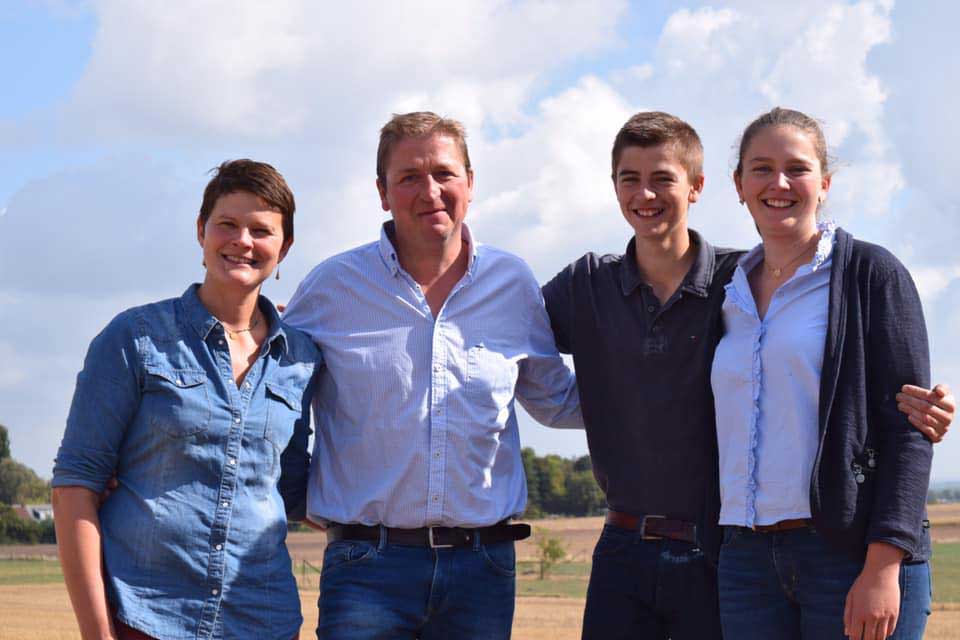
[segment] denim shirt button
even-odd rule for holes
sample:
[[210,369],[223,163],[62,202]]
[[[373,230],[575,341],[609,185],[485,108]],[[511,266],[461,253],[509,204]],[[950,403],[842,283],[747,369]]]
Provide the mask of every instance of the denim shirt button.
[[236,464],[236,459],[230,459],[227,463],[231,466],[235,466]]
[[235,417],[234,420],[235,423],[239,424],[241,421],[241,419],[239,417]]
[[211,591],[212,595],[216,596],[217,594],[218,596],[219,590],[216,588],[212,588]]
[[219,551],[222,550],[223,546],[222,544],[216,544],[215,546],[215,550]]

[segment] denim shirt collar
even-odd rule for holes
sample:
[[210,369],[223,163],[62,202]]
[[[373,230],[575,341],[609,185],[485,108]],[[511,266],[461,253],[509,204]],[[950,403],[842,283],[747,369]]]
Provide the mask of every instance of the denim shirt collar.
[[[688,232],[691,243],[696,247],[696,256],[691,267],[680,286],[680,290],[702,297],[706,297],[714,275],[716,256],[712,246],[704,240],[696,231],[689,228]],[[623,259],[624,267],[621,271],[621,288],[624,296],[630,295],[638,286],[645,285],[645,281],[636,260],[636,238],[632,237],[628,244]]]
[[[396,236],[394,220],[388,220],[382,224],[378,246],[381,259],[391,275],[397,276],[402,270],[394,243]],[[475,277],[478,243],[475,242],[467,225],[463,222],[461,237],[467,244],[470,253],[466,277],[471,279]]]
[[[181,297],[180,301],[188,323],[199,335],[205,341],[213,329],[222,323],[209,312],[198,297],[199,283],[194,283],[188,287]],[[262,353],[266,353],[278,340],[283,353],[287,355],[288,347],[288,340],[281,323],[279,314],[271,301],[263,295],[258,295],[258,306],[268,322],[268,334],[262,349]]]

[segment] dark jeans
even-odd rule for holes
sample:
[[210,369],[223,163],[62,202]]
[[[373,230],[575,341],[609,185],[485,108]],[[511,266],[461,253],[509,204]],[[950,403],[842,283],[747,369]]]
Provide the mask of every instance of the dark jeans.
[[383,535],[380,543],[342,540],[327,545],[322,570],[317,637],[324,640],[424,639],[505,640],[510,637],[514,608],[515,586],[515,551],[513,542],[484,545],[481,538],[473,547],[435,549],[387,544]]
[[[777,533],[759,533],[740,527],[725,527],[719,567],[720,603],[724,636],[741,640],[777,638],[787,640],[840,640],[844,638],[843,615],[847,593],[862,569],[862,564],[827,546],[821,536],[809,528]],[[898,622],[892,640],[921,640],[930,609],[931,589],[929,565],[925,562],[902,564],[900,575],[901,602]]]
[[702,551],[693,544],[668,540],[642,540],[635,531],[605,525],[594,552],[583,626],[583,639],[693,640],[721,640],[717,598],[716,570],[708,563]]

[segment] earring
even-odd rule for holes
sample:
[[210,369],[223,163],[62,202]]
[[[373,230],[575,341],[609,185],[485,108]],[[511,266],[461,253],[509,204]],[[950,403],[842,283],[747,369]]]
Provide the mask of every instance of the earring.
[[205,269],[206,267],[205,259],[202,259],[202,265]]
[[279,263],[277,266],[275,279],[279,281],[280,279],[280,270]]
[[740,198],[739,201],[740,205],[743,205],[745,202],[743,198]]

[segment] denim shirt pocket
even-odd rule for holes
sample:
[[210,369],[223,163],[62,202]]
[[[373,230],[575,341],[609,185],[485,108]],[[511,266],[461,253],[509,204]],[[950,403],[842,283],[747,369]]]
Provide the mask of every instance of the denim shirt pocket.
[[211,403],[208,392],[207,377],[205,371],[193,369],[172,369],[147,363],[141,409],[148,418],[150,425],[161,430],[171,437],[179,438],[194,435],[206,430],[211,420]]
[[264,437],[276,446],[281,452],[285,449],[293,434],[295,422],[302,417],[303,412],[302,401],[303,392],[288,388],[272,382],[265,382],[267,405],[267,418],[265,422],[265,428]]

